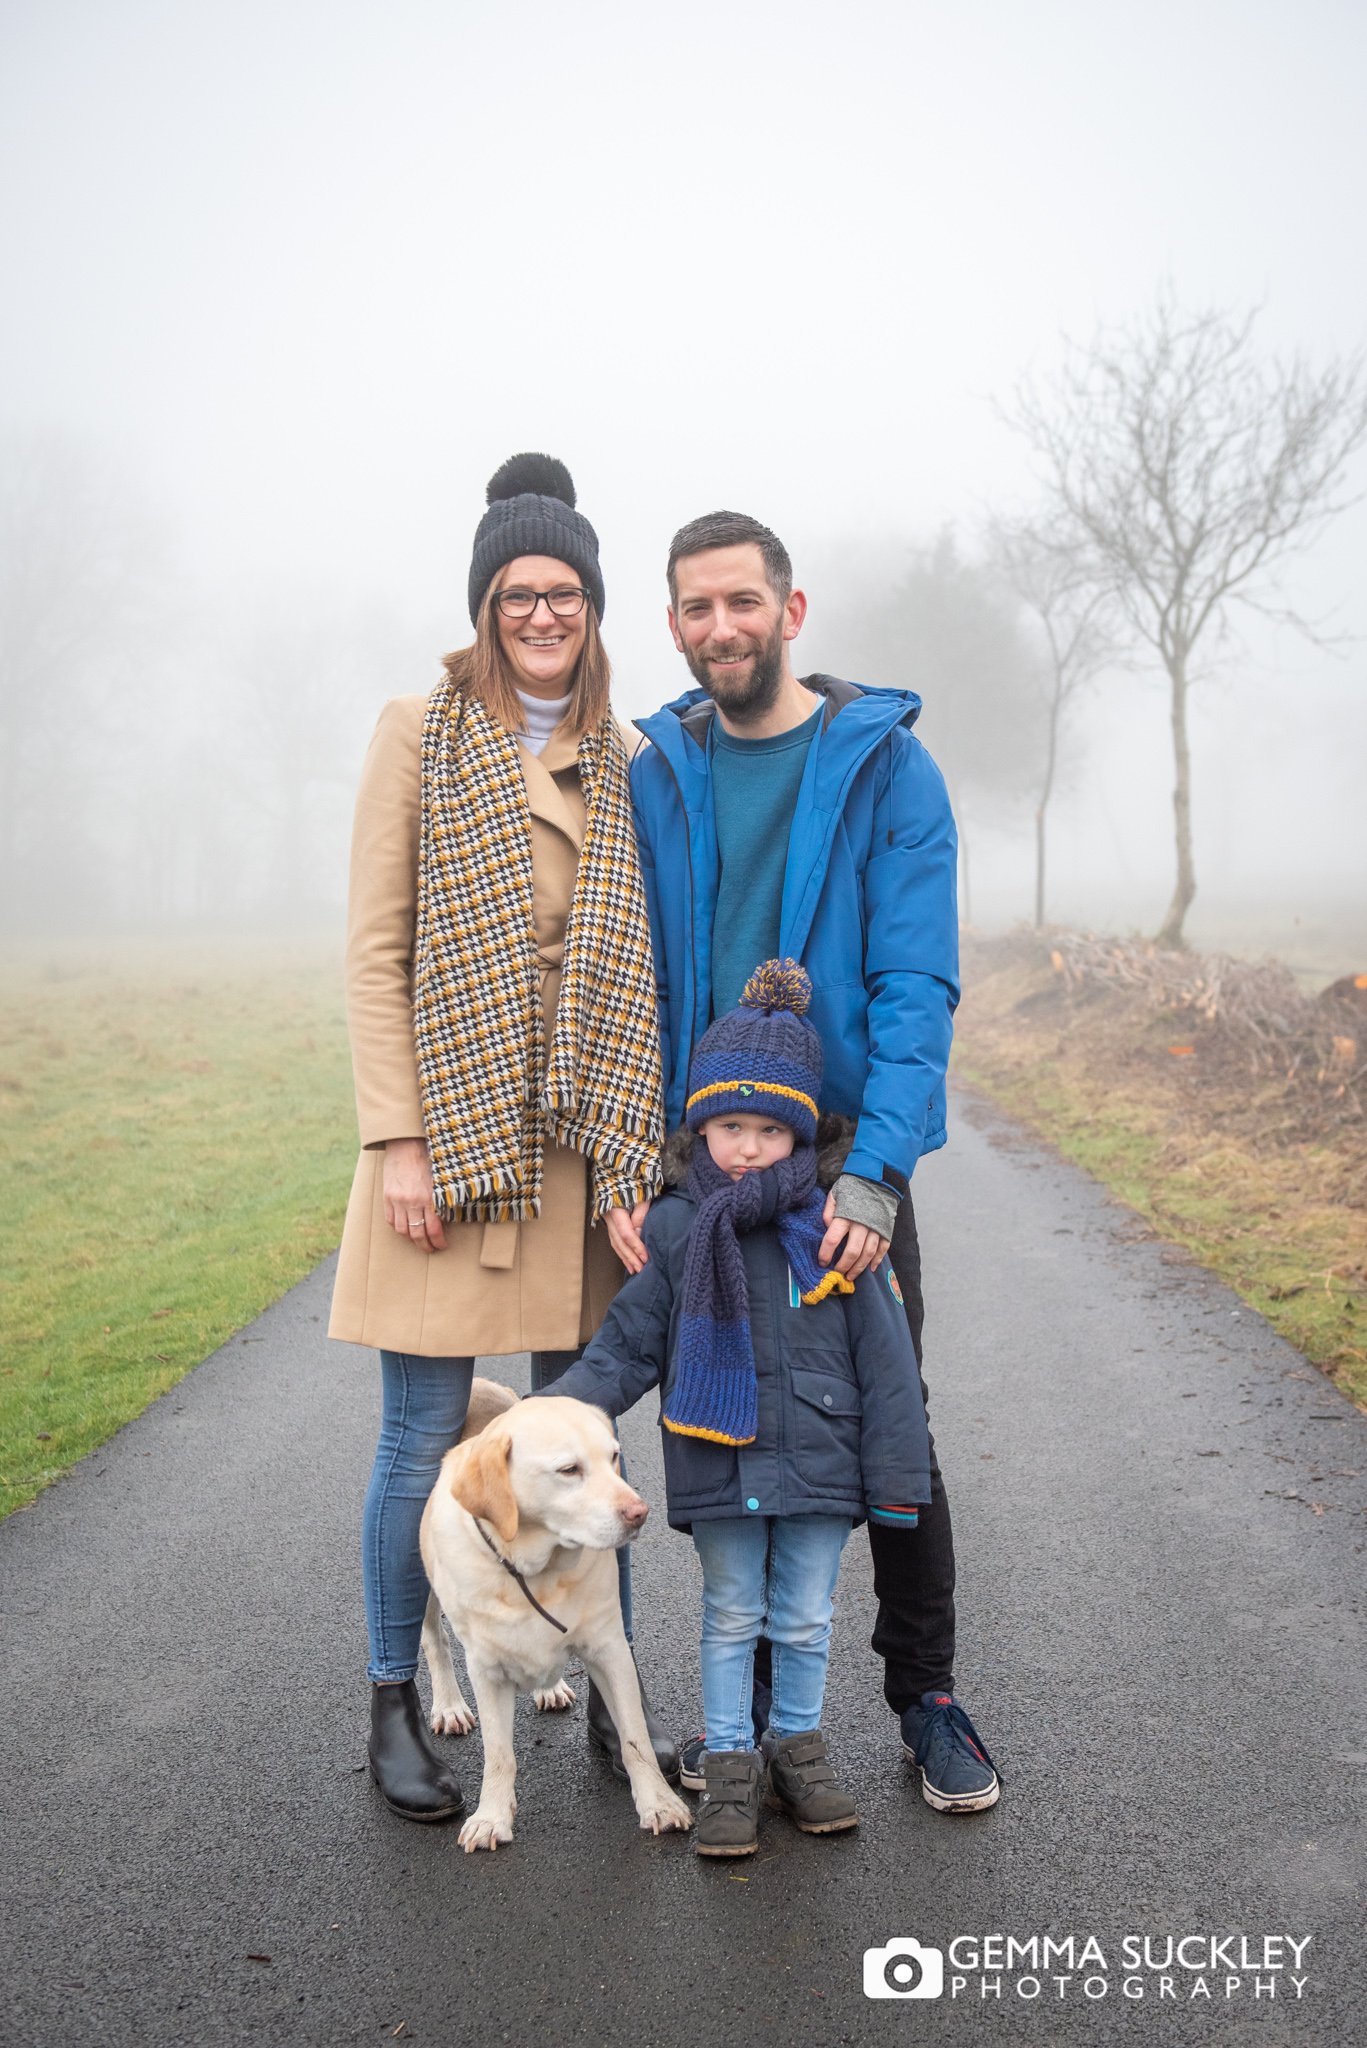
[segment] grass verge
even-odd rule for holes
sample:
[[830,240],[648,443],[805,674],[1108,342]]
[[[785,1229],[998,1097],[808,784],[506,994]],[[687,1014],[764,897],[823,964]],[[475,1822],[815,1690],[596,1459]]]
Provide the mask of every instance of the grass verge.
[[9,973],[0,1011],[0,1278],[5,1298],[5,1346],[0,1368],[0,1515],[16,1508],[135,1415],[311,1269],[338,1240],[354,1154],[354,1124],[339,966],[325,957],[206,957],[149,952],[80,968],[30,965]]
[[1287,1139],[1279,1086],[1202,1069],[1203,1046],[1185,1018],[1175,1048],[1173,1019],[1116,999],[1073,1001],[1055,984],[1045,947],[980,941],[966,951],[965,996],[956,1044],[955,1073],[1039,1133],[1227,1283],[1360,1405],[1367,1405],[1367,1211],[1361,1206],[1367,1138],[1358,1126],[1312,1139]]

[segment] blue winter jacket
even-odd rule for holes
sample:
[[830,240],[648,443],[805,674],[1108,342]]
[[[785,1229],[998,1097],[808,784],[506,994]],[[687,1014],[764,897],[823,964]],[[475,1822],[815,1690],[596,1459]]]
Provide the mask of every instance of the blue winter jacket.
[[[868,1505],[919,1505],[930,1501],[929,1441],[919,1378],[905,1315],[888,1260],[858,1279],[854,1292],[811,1306],[800,1303],[776,1228],[771,1225],[741,1235],[758,1387],[758,1431],[754,1444],[735,1448],[661,1429],[669,1523],[686,1531],[695,1520],[818,1513],[863,1519]],[[542,1392],[582,1399],[617,1417],[657,1384],[667,1400],[676,1356],[684,1261],[696,1204],[673,1192],[654,1204],[643,1228],[650,1262],[624,1284],[584,1356]]]
[[[790,833],[782,900],[779,952],[802,962],[813,982],[810,1016],[821,1038],[826,1066],[821,1107],[858,1120],[846,1171],[905,1194],[917,1159],[945,1142],[944,1082],[958,992],[955,828],[942,776],[910,730],[921,704],[911,690],[868,689],[816,674],[803,683],[826,696],[827,711],[807,759]],[[655,952],[669,1126],[683,1121],[690,1055],[711,1017],[710,954],[719,869],[708,731],[716,707],[699,689],[636,724],[651,746],[638,748],[631,767],[633,800]]]

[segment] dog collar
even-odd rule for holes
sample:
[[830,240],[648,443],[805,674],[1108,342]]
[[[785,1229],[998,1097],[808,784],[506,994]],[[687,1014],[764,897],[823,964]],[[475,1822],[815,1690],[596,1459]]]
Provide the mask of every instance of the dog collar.
[[532,1607],[555,1628],[562,1633],[568,1633],[567,1627],[548,1612],[531,1591],[524,1576],[509,1560],[501,1554],[480,1521],[475,1517],[475,1525],[490,1551],[515,1581]]

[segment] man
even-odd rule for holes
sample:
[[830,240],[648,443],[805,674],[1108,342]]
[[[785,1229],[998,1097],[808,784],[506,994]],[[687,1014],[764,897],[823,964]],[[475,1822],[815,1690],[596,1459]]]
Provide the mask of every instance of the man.
[[[957,995],[956,835],[942,777],[910,730],[921,704],[912,691],[864,688],[820,674],[797,679],[789,655],[807,611],[785,547],[771,531],[748,516],[717,511],[676,533],[668,560],[670,631],[699,687],[639,724],[650,745],[637,750],[631,777],[659,981],[668,1127],[682,1123],[690,1054],[713,1018],[733,1008],[755,963],[777,955],[799,959],[814,983],[810,1016],[822,1039],[826,1077],[823,1107],[853,1121],[853,1145],[827,1202],[822,1261],[853,1277],[870,1272],[891,1251],[887,1280],[903,1301],[919,1361],[923,1315],[919,1251],[908,1183],[918,1157],[944,1143],[944,1080]],[[984,1809],[998,1800],[998,1775],[953,1691],[954,1555],[947,1499],[932,1450],[933,1498],[915,1527],[869,1526],[879,1612],[872,1645],[885,1661],[885,1692],[932,1807],[951,1814]],[[684,1782],[701,1788],[696,1745],[685,1751]],[[624,1250],[633,1269],[645,1256],[635,1234]]]

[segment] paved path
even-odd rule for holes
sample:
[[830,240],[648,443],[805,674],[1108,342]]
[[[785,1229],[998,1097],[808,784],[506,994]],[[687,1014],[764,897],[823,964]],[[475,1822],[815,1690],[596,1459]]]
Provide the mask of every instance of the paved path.
[[[585,1754],[581,1722],[519,1715],[522,1799],[516,1844],[492,1857],[464,1858],[450,1830],[418,1830],[386,1814],[363,1771],[362,1619],[353,1558],[377,1400],[368,1356],[325,1344],[326,1266],[0,1533],[5,1658],[0,2043],[107,2044],[632,2042],[638,2048],[847,2042],[1347,2044],[1365,2040],[1360,1837],[1353,1824],[1367,1763],[1361,1630],[1367,1424],[1222,1287],[1151,1238],[1094,1186],[981,1109],[960,1103],[953,1146],[917,1177],[932,1315],[928,1334],[934,1415],[956,1512],[961,1574],[961,1686],[1008,1778],[996,1812],[960,1822],[935,1817],[909,1788],[871,1654],[868,1548],[856,1535],[844,1566],[828,1721],[864,1819],[856,1836],[803,1839],[774,1817],[750,1866],[700,1865],[682,1840],[641,1838],[626,1794]],[[683,1732],[696,1725],[693,1557],[659,1515],[636,1558],[642,1659],[659,1703]],[[1126,1999],[1124,1937],[1265,1937],[1314,1937],[1302,1971],[1229,1968],[1142,1971]],[[862,1951],[906,1935],[956,1951],[943,1997],[871,2003],[862,1994]],[[967,1940],[1074,1936],[1078,1967],[1006,1968],[975,1969]],[[638,1485],[661,1497],[654,1423],[644,1403],[624,1432]]]

